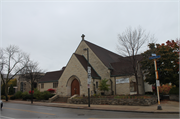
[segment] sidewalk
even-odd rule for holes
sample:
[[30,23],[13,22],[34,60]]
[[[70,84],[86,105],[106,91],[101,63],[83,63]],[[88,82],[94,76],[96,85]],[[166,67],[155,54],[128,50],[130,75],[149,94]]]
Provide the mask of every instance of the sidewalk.
[[[161,104],[162,110],[157,110],[157,108],[158,104],[153,105],[149,106],[135,106],[119,105],[90,105],[90,107],[88,107],[88,104],[76,104],[60,103],[55,103],[39,102],[33,102],[33,105],[50,106],[55,107],[70,108],[81,109],[98,110],[115,111],[127,112],[131,112],[146,113],[160,113],[179,114],[179,102],[173,101],[162,101]],[[31,102],[29,101],[22,101],[10,100],[7,102],[4,99],[3,102],[7,103],[14,103],[27,104],[31,104]]]

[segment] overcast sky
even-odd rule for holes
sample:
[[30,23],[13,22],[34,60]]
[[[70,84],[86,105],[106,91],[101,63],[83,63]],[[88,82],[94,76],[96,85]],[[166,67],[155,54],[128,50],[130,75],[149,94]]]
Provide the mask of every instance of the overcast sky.
[[[134,0],[128,1],[120,1],[122,0],[111,1],[103,0],[94,2],[90,0],[86,1],[80,1],[46,0],[10,0],[1,0],[1,35],[0,46],[4,48],[10,45],[15,45],[25,52],[30,54],[31,59],[38,62],[40,67],[41,68],[47,71],[52,71],[59,70],[68,63],[69,59],[75,51],[79,44],[81,40],[81,35],[85,33],[85,39],[95,44],[105,48],[116,53],[116,46],[118,39],[118,34],[124,32],[127,27],[138,28],[136,27],[140,26],[144,29],[151,34],[154,34],[157,39],[157,43],[164,43],[168,40],[175,39],[179,37],[179,10],[179,0],[158,0],[150,1],[144,0],[138,1]],[[144,47],[144,50],[147,50],[147,47]]]

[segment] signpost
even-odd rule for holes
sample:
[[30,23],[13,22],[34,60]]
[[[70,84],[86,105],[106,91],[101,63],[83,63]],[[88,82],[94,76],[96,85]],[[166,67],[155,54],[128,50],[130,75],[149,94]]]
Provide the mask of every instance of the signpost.
[[157,110],[162,110],[162,108],[160,104],[159,92],[159,88],[160,84],[158,79],[159,79],[158,75],[157,66],[156,59],[161,57],[159,56],[161,55],[156,56],[155,54],[152,54],[153,57],[148,58],[151,59],[149,60],[154,59],[155,72],[156,80],[157,91],[158,101],[158,105]]
[[87,81],[88,85],[88,88],[90,88],[91,80],[91,67],[88,66],[88,77]]
[[[91,77],[91,67],[89,65],[89,52],[88,48],[83,49],[86,51],[87,51],[87,79],[88,93],[88,107],[90,107],[90,91]],[[82,36],[83,40],[85,36],[84,37],[84,33]]]

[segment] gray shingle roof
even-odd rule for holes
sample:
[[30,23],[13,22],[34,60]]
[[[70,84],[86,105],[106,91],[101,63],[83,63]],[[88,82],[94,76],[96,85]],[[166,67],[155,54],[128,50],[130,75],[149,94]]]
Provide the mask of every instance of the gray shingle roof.
[[[87,72],[87,67],[88,63],[84,56],[80,55],[74,53],[74,54],[82,65]],[[101,79],[101,78],[90,64],[91,70],[91,77],[95,79]]]
[[[84,40],[85,42],[91,49],[102,62],[106,67],[112,70],[111,75],[112,76],[130,75],[132,75],[134,73],[132,65],[131,66],[130,58],[132,58],[132,56],[128,57],[124,57],[112,52],[101,47],[89,42],[85,40]],[[142,58],[142,56],[140,55],[136,55],[136,61],[140,61]]]
[[39,83],[48,82],[57,82],[61,76],[65,68],[64,66],[62,69],[62,70],[57,71],[47,72],[39,81]]
[[117,62],[122,58],[123,58],[123,57],[117,54],[103,48],[87,41],[85,40],[84,39],[85,42],[91,49],[96,55],[103,63],[106,67],[111,68],[110,63]]

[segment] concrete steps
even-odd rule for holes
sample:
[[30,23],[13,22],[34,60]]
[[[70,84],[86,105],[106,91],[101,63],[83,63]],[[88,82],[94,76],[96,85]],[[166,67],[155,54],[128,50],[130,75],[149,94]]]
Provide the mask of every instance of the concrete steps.
[[71,98],[69,97],[59,97],[52,102],[56,103],[54,102],[59,103],[57,102],[62,103],[67,103],[68,98]]

